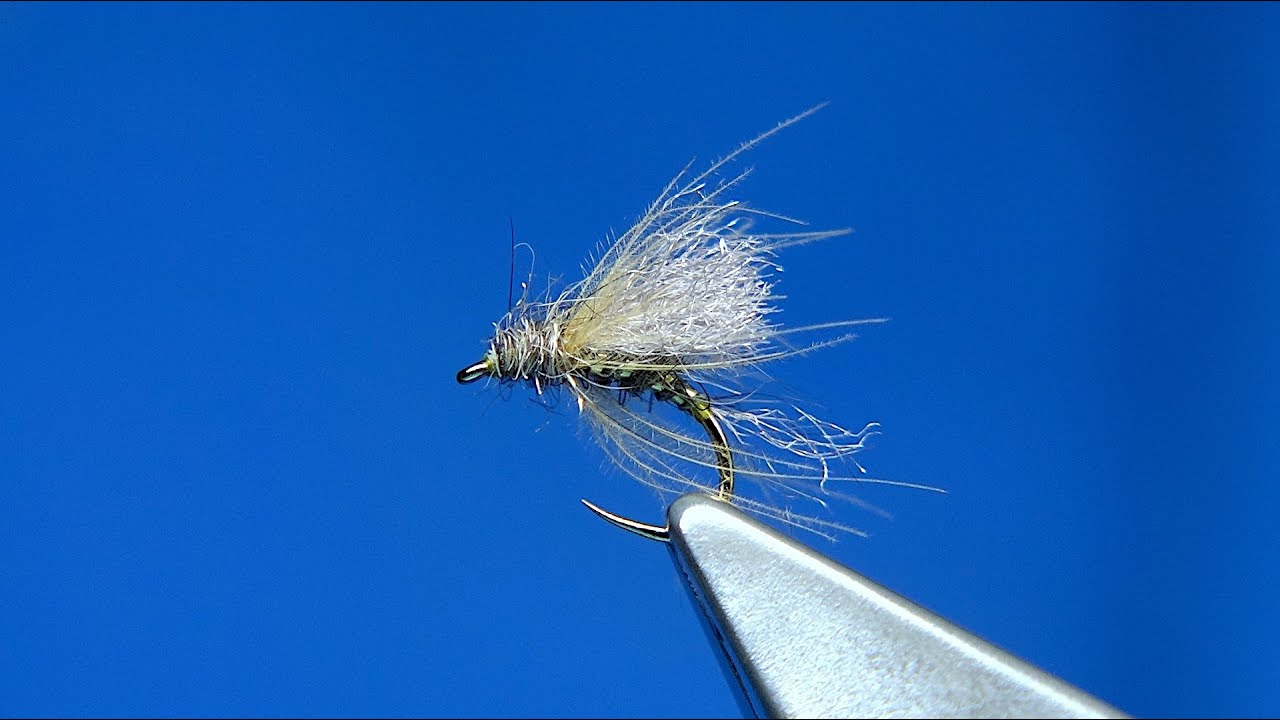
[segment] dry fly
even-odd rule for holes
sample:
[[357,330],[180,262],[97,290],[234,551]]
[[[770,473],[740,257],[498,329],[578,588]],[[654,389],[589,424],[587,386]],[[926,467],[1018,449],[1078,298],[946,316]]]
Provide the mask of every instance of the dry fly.
[[[664,492],[710,492],[745,509],[830,536],[833,531],[859,531],[824,520],[793,515],[787,503],[799,497],[825,504],[835,480],[918,486],[871,478],[853,458],[877,430],[874,422],[853,431],[821,419],[792,404],[765,397],[749,378],[766,381],[761,365],[854,338],[846,328],[882,319],[850,320],[785,329],[773,321],[775,253],[788,247],[846,234],[849,230],[771,233],[754,232],[752,220],[766,217],[802,226],[797,220],[751,208],[729,196],[751,170],[717,182],[712,179],[733,160],[775,134],[822,108],[820,104],[747,142],[694,177],[685,166],[631,228],[601,249],[598,261],[580,282],[536,302],[522,296],[497,324],[484,358],[456,374],[460,384],[491,376],[504,384],[531,383],[539,395],[550,388],[567,387],[598,443],[622,471]],[[668,540],[668,528],[627,519],[583,500],[592,511],[618,526],[656,540]],[[759,500],[735,495],[736,479],[755,480],[766,495]],[[857,469],[851,477],[831,473],[835,460]],[[791,339],[835,330],[846,332],[797,344]],[[654,410],[664,404],[675,408],[671,418]]]

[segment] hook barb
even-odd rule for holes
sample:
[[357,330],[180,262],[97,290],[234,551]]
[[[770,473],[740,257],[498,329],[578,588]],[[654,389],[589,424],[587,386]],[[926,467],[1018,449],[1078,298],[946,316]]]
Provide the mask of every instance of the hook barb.
[[661,527],[629,519],[605,510],[586,499],[580,500],[587,508],[600,517],[615,526],[649,539],[665,543],[670,541],[670,532],[669,527]]

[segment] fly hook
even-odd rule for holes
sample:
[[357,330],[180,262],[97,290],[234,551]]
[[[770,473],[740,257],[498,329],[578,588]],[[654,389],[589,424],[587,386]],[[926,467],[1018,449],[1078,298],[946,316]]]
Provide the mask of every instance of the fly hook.
[[[678,386],[682,394],[674,394],[669,400],[678,407],[690,413],[708,433],[716,458],[720,479],[716,498],[726,502],[733,500],[734,470],[732,455],[725,433],[712,412],[709,398],[673,376],[667,379]],[[604,509],[585,499],[580,500],[588,509],[615,526],[649,539],[661,542],[670,542],[670,527],[652,525],[627,518]]]

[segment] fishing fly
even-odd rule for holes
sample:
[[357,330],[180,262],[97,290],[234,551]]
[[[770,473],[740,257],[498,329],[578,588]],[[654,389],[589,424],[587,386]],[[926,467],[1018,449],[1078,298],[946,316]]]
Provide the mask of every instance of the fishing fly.
[[[825,498],[838,495],[859,501],[832,488],[840,481],[920,486],[869,477],[853,457],[876,432],[876,422],[851,431],[764,392],[764,364],[853,339],[847,328],[883,319],[847,320],[787,329],[773,321],[775,253],[788,247],[847,234],[849,229],[768,233],[754,231],[754,221],[766,218],[800,226],[801,221],[753,208],[729,197],[751,170],[716,181],[717,174],[745,152],[824,107],[820,104],[755,137],[693,177],[686,165],[627,232],[604,245],[594,266],[581,281],[539,300],[529,300],[527,289],[495,327],[483,358],[456,374],[459,384],[490,377],[504,384],[529,383],[538,394],[566,388],[596,440],[615,464],[631,477],[665,492],[707,492],[751,511],[830,536],[836,531],[859,532],[835,522],[794,514],[789,503],[802,497],[826,506]],[[618,515],[583,499],[583,504],[608,522],[654,540],[668,541],[668,529]],[[734,492],[739,478],[755,481],[764,495],[758,500]],[[856,470],[852,476],[832,472],[837,460]],[[794,339],[840,331],[801,343]]]

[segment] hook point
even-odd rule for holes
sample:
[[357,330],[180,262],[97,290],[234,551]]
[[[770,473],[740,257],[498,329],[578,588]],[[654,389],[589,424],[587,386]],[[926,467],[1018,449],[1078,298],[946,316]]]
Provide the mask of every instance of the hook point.
[[670,531],[668,527],[662,527],[640,522],[626,518],[605,510],[585,499],[580,500],[591,511],[606,521],[622,529],[652,540],[665,543],[670,541]]

